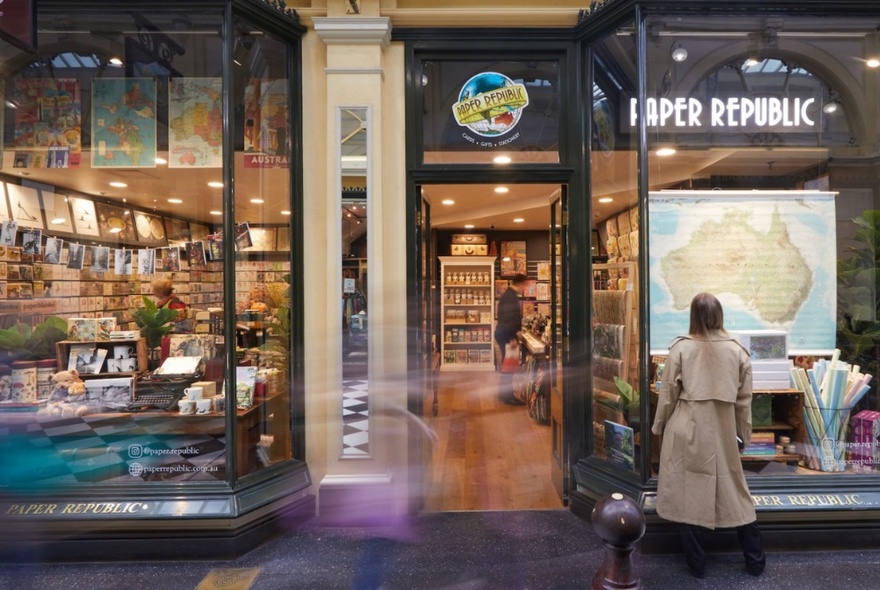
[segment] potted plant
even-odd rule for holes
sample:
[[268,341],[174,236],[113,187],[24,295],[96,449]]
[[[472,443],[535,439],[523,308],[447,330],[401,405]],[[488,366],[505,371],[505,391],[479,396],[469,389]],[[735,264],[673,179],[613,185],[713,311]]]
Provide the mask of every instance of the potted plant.
[[48,316],[44,321],[34,326],[20,322],[9,328],[0,328],[0,350],[4,351],[8,361],[23,360],[37,360],[54,359],[56,355],[56,343],[67,338],[67,321],[63,318],[56,316]]
[[170,333],[173,328],[172,322],[178,317],[178,311],[170,308],[166,305],[159,308],[151,298],[142,295],[143,306],[129,310],[133,319],[140,329],[141,336],[145,338],[147,346],[150,350],[150,362],[156,364],[160,358],[158,352],[162,342],[162,338]]
[[[880,210],[866,210],[852,221],[859,227],[851,240],[857,244],[848,248],[852,256],[838,260],[838,288],[837,292],[838,326],[838,345],[841,350],[841,357],[849,359],[851,363],[861,366],[864,372],[877,376],[880,351],[880,300],[877,295],[880,284]],[[875,398],[876,390],[873,386],[869,398]],[[872,407],[876,402],[872,399]]]

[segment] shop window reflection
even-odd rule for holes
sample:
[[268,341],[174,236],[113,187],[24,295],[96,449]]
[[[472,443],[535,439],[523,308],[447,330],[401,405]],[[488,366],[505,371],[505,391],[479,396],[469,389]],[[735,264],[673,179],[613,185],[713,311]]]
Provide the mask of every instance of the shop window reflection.
[[367,456],[370,451],[368,386],[369,358],[368,263],[367,232],[368,210],[368,142],[369,138],[368,109],[347,107],[339,109],[340,142],[341,226],[342,259],[341,263],[342,283],[342,316],[343,438],[342,457]]

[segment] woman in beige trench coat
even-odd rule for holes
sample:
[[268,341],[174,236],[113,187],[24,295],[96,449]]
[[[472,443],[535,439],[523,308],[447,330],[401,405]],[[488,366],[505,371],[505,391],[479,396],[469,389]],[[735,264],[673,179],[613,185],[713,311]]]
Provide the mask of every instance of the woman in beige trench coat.
[[713,295],[701,292],[692,300],[689,334],[672,341],[664,369],[659,400],[652,432],[662,436],[657,503],[657,512],[663,519],[681,523],[682,543],[687,563],[694,576],[701,577],[705,574],[706,554],[699,540],[698,529],[735,528],[745,556],[747,571],[753,575],[761,575],[766,561],[755,511],[739,457],[738,437],[747,444],[751,435],[752,370],[748,352],[723,329],[723,308]]

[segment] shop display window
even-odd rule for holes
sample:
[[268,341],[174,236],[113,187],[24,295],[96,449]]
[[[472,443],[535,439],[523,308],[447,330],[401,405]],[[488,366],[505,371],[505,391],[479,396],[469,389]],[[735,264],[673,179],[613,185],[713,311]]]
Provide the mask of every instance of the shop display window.
[[[181,482],[227,482],[233,454],[241,476],[291,458],[289,381],[290,335],[289,115],[286,71],[287,45],[244,23],[234,29],[236,69],[232,80],[223,81],[223,11],[143,12],[38,12],[38,54],[16,51],[0,60],[2,142],[0,146],[0,395],[0,430],[9,458],[0,485],[31,486]],[[240,107],[233,121],[234,142],[224,142],[223,107],[226,92]],[[224,189],[224,145],[234,145],[236,191]],[[236,271],[235,313],[225,310],[224,267]],[[224,212],[235,210],[234,237],[225,240]],[[226,325],[242,326],[240,343],[226,341]],[[236,368],[227,369],[228,347],[236,346]],[[236,412],[233,451],[227,413]],[[236,194],[234,207],[224,203],[224,194]]]
[[[876,344],[877,297],[873,277],[876,267],[877,198],[869,179],[876,174],[876,128],[878,105],[873,93],[856,80],[873,80],[877,74],[872,63],[876,23],[850,19],[787,18],[769,27],[764,19],[738,19],[734,30],[722,19],[651,19],[646,26],[657,33],[649,42],[647,71],[648,235],[650,282],[651,416],[669,342],[687,330],[689,302],[698,291],[713,292],[725,308],[725,326],[749,349],[753,368],[752,440],[741,455],[747,476],[877,473],[880,457],[876,439],[878,350]],[[635,129],[636,97],[626,96],[624,127]],[[652,467],[656,472],[660,441],[654,441]]]
[[641,424],[641,400],[639,326],[639,211],[637,197],[637,150],[635,130],[622,125],[622,98],[625,94],[615,63],[634,53],[634,39],[613,35],[597,44],[593,52],[591,158],[591,187],[593,216],[598,222],[594,234],[591,324],[592,328],[592,441],[593,455],[625,470],[635,472],[640,470],[641,455],[647,448],[648,426]]

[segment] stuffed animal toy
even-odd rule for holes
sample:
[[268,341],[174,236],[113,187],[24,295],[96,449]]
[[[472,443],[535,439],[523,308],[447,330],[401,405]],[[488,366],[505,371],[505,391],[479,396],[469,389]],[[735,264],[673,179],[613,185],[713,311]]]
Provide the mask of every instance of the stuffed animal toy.
[[57,372],[52,378],[53,387],[46,408],[41,409],[38,413],[44,415],[68,417],[75,416],[82,416],[88,413],[85,384],[80,378],[77,370],[70,370]]

